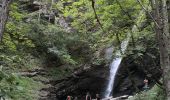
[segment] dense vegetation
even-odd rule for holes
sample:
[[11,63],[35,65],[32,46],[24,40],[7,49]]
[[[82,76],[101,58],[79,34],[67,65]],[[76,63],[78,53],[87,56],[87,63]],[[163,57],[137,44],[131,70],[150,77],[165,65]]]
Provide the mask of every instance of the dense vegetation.
[[[70,76],[74,70],[80,68],[84,65],[92,64],[93,65],[98,65],[109,62],[104,59],[104,50],[111,46],[116,47],[115,51],[121,49],[120,46],[121,42],[130,36],[129,46],[124,56],[133,59],[135,63],[141,65],[141,69],[148,70],[145,63],[140,64],[140,62],[146,55],[151,58],[156,65],[160,68],[158,43],[156,40],[156,36],[154,28],[154,22],[150,15],[152,13],[152,9],[151,3],[147,0],[82,0],[14,0],[10,4],[8,18],[4,32],[3,38],[0,45],[0,96],[13,100],[38,100],[38,94],[36,92],[44,86],[41,82],[37,81],[38,77],[34,78],[21,76],[20,73],[38,69],[46,69],[50,74],[47,79],[60,79],[67,76]],[[165,95],[163,89],[155,85],[147,94],[151,94],[148,100],[163,100]],[[147,96],[145,98],[145,92],[140,92],[134,99],[146,100]]]

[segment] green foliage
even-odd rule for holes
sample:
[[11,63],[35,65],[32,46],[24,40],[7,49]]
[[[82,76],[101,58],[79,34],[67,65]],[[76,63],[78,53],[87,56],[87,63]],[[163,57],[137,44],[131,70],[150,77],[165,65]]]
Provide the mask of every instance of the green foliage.
[[100,65],[104,63],[105,59],[103,58],[95,58],[92,63],[92,64],[96,65]]
[[30,56],[24,54],[29,52],[30,48],[32,49],[34,46],[33,41],[28,38],[26,34],[28,34],[30,31],[31,30],[30,25],[24,22],[24,18],[26,15],[24,11],[19,8],[19,3],[17,2],[15,2],[11,4],[10,9],[8,23],[7,21],[5,32],[3,36],[3,40],[0,45],[0,51],[1,49],[0,58],[0,64],[2,68],[3,65],[3,72],[2,69],[1,67],[0,73],[0,96],[4,97],[5,99],[12,100],[37,100],[38,94],[32,93],[39,90],[37,90],[41,84],[36,82],[31,79],[27,78],[19,77],[16,75],[11,73],[17,73],[21,70],[25,69],[31,66],[35,68],[35,61],[31,58],[36,58],[34,57],[30,58],[26,58]]
[[[37,17],[39,13],[38,11],[32,12],[28,10],[30,5],[19,1],[15,1],[11,4],[8,22],[7,21],[5,32],[2,43],[0,45],[0,61],[2,61],[6,72],[0,72],[0,92],[3,96],[8,97],[13,99],[11,100],[36,100],[38,96],[34,92],[40,88],[41,84],[36,82],[29,78],[18,77],[7,73],[12,72],[19,72],[20,70],[33,69],[37,68],[37,66],[42,66],[42,63],[48,64],[51,63],[58,68],[50,70],[50,74],[52,78],[56,79],[60,79],[69,75],[73,72],[74,68],[78,67],[82,64],[91,63],[97,65],[104,63],[104,59],[105,58],[101,57],[102,50],[108,46],[115,46],[115,48],[119,48],[121,42],[127,37],[126,33],[131,32],[132,28],[134,24],[139,24],[147,18],[144,14],[140,16],[141,8],[135,0],[117,0],[123,8],[123,10],[120,6],[115,0],[95,0],[95,9],[103,28],[102,31],[92,9],[91,0],[58,0],[58,2],[53,4],[51,9],[47,8],[48,12],[53,10],[60,13],[55,14],[63,18],[66,19],[71,19],[69,23],[71,28],[75,30],[74,32],[66,32],[62,27],[55,24],[51,24],[47,19],[43,18],[43,13],[39,21]],[[150,57],[156,59],[157,55],[148,52],[148,48],[157,49],[153,33],[150,26],[146,26],[143,31],[134,33],[133,34],[135,42],[136,47],[133,47],[131,42],[127,54],[131,56],[135,59],[142,58],[146,54]],[[152,100],[155,96],[160,94],[159,90],[156,86],[156,94],[154,93],[148,97]],[[43,0],[43,3],[47,6],[51,4],[51,0]],[[147,0],[142,0],[144,4],[148,4]],[[127,13],[133,18],[131,20],[127,14]],[[63,65],[62,67],[58,67],[58,65]],[[161,96],[158,98],[162,98]]]
[[71,55],[68,54],[67,51],[61,50],[60,51],[56,48],[55,47],[53,48],[49,48],[48,52],[58,56],[62,61],[62,62],[67,63],[74,64],[74,65],[78,62],[75,62],[72,58],[71,60]]
[[1,64],[0,68],[1,66],[0,73],[0,96],[3,98],[10,100],[37,100],[38,94],[34,92],[37,91],[44,85],[40,84],[42,83],[36,82],[32,79],[18,76],[16,74],[2,70],[3,66]]
[[17,89],[20,91],[16,92],[13,92],[16,94],[13,94],[13,99],[11,100],[36,100],[38,99],[38,95],[37,91],[43,87],[43,84],[39,82],[37,82],[30,78],[24,77],[18,77],[17,81],[19,85],[18,84]]
[[81,43],[79,37],[76,33],[70,33],[66,32],[59,27],[55,25],[47,24],[44,25],[42,24],[35,23],[32,29],[33,29],[31,33],[27,35],[33,40],[36,47],[40,47],[36,49],[43,49],[42,53],[43,52],[44,52],[48,54],[53,54],[53,56],[57,56],[62,62],[62,63],[66,63],[75,64],[77,63],[72,57],[69,52],[70,45],[74,45],[78,46],[81,44],[74,44],[77,42]]
[[24,19],[24,14],[22,13],[21,12],[18,7],[19,7],[19,4],[17,3],[13,3],[10,7],[12,8],[9,8],[13,10],[10,12],[11,19],[12,18],[13,19],[15,19],[15,21],[22,21],[23,17]]
[[[19,67],[19,63],[21,63],[21,59],[20,56],[16,55],[7,55],[1,54],[0,57],[1,65],[6,66],[6,68],[10,68],[13,69]],[[11,66],[12,66],[12,67],[11,68]]]
[[[133,21],[128,18],[128,17],[125,12],[129,13],[129,15],[138,17],[137,16],[140,10],[140,6],[138,5],[136,1],[132,0],[120,1],[121,4],[123,8],[123,10],[119,6],[116,1],[111,1],[105,2],[105,0],[97,0],[99,1],[95,1],[95,8],[98,16],[104,28],[105,31],[106,29],[106,33],[110,33],[110,31],[114,31],[118,29],[116,28],[123,27],[130,27],[125,25]],[[72,26],[77,29],[81,32],[83,32],[95,30],[95,32],[98,31],[100,32],[99,26],[96,24],[98,24],[95,18],[93,10],[91,5],[91,1],[86,0],[79,0],[75,2],[73,2],[65,6],[64,5],[62,10],[61,8],[61,12],[66,16],[64,17],[69,17],[73,18]],[[60,4],[65,3],[69,3],[69,1],[60,1]],[[57,7],[63,7],[58,5]],[[125,11],[126,12],[122,11],[125,10]],[[121,26],[124,25],[126,26]],[[112,34],[114,34],[113,32]]]
[[5,34],[4,32],[3,40],[0,46],[1,51],[7,52],[11,52],[13,53],[17,51],[15,50],[22,50],[27,49],[33,47],[34,47],[34,45],[30,39],[29,40],[27,36],[25,35],[31,30],[28,24],[24,22],[23,23],[23,18],[27,15],[20,9],[19,8],[19,4],[17,3],[12,3],[10,7],[12,8],[10,8],[11,10],[9,16],[10,16],[8,21],[6,25]]
[[165,100],[165,94],[163,90],[164,89],[162,89],[156,85],[150,90],[146,91],[144,91],[142,92],[137,94],[133,97],[128,99],[129,100]]
[[61,67],[50,69],[49,71],[50,77],[48,77],[54,79],[59,80],[64,78],[62,77],[67,77],[72,74],[73,70],[73,68],[69,67],[71,66],[66,65]]

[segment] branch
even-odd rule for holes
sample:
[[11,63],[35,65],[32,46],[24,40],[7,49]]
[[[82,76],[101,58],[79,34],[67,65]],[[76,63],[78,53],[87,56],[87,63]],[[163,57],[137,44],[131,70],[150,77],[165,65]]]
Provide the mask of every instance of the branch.
[[[116,1],[117,3],[123,12],[128,16],[130,20],[134,20],[133,19],[130,14],[126,11],[124,9],[120,2],[117,0]],[[135,26],[139,29],[137,30],[141,30],[137,24],[133,24],[135,25],[137,25]],[[151,24],[150,24],[153,31],[155,31]],[[149,5],[148,4],[148,6],[149,6]]]
[[95,7],[95,1],[93,0],[91,0],[92,4],[92,8],[94,12],[95,16],[96,19],[102,30],[104,31],[103,27],[100,21],[98,16],[97,15]]
[[133,19],[130,14],[126,11],[124,9],[121,4],[118,0],[116,0],[116,2],[119,6],[122,11],[128,16],[130,20],[134,20]]
[[[146,13],[148,13],[151,18],[155,24],[157,28],[158,27],[161,31],[162,29],[163,28],[159,26],[159,25],[152,15],[144,6],[141,2],[142,1],[138,0],[137,1]],[[162,32],[167,38],[168,38],[166,34],[167,33]]]
[[160,29],[161,29],[161,28],[157,22],[152,15],[144,6],[141,2],[142,1],[138,0],[137,1],[145,12],[148,13],[151,18],[154,22],[156,26]]
[[[124,10],[124,9],[118,0],[116,0],[116,2],[119,6],[122,11],[127,15],[130,20],[134,20],[133,19],[129,13]],[[132,33],[131,35],[132,43],[133,47],[135,47],[135,41]],[[137,30],[140,30],[137,24],[133,24],[135,25],[137,25],[135,26],[139,29]],[[131,31],[133,34],[132,30]]]

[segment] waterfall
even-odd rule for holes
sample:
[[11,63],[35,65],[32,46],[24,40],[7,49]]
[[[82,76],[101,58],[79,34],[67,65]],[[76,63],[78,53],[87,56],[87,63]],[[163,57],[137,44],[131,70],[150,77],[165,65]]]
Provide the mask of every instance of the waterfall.
[[[130,33],[127,33],[127,37],[121,44],[121,50],[116,51],[116,58],[114,59],[113,60],[110,65],[110,70],[109,81],[107,85],[106,92],[105,90],[104,94],[105,92],[104,97],[108,97],[111,96],[112,91],[113,89],[115,77],[120,64],[122,60],[122,54],[124,54],[128,45],[130,38]],[[112,57],[113,56],[109,56],[112,55],[113,51],[113,47],[111,47],[107,49],[106,52],[106,59],[108,59]]]
[[[104,92],[104,97],[106,97],[106,98],[113,95],[111,95],[113,89],[115,77],[118,69],[123,57],[122,56],[125,52],[127,48],[131,35],[130,33],[127,33],[127,38],[122,42],[120,48],[121,46],[121,50],[116,51],[115,60],[114,58],[110,65],[110,71],[109,80],[105,91]],[[106,59],[109,60],[112,58],[113,50],[114,49],[112,46],[110,49],[109,47],[107,51],[106,49]],[[140,26],[143,20],[141,20],[144,16],[145,18],[144,14],[145,16],[145,11],[142,10],[142,12],[141,10],[137,19],[137,22],[140,24],[137,26]],[[131,32],[134,33],[138,31],[138,29],[136,25],[134,25]]]

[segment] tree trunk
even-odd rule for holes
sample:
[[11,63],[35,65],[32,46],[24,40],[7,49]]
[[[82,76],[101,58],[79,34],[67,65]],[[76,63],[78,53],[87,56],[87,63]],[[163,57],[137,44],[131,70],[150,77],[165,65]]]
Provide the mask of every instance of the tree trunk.
[[163,33],[161,34],[163,38],[164,39],[160,41],[162,41],[162,50],[163,48],[161,55],[162,55],[162,59],[163,75],[164,83],[166,91],[167,96],[167,100],[170,100],[170,66],[169,55],[168,48],[170,47],[170,43],[168,42],[170,42],[169,37],[169,29],[168,16],[167,7],[167,3],[166,5],[167,0],[161,0],[162,5],[162,9],[163,17],[162,15],[163,27]]
[[[167,7],[168,17],[169,22],[170,20],[170,1],[167,1]],[[169,26],[170,26],[170,25],[169,24]],[[170,29],[169,30],[170,32]]]
[[168,39],[167,44],[168,42],[168,48],[170,48],[170,38],[169,29],[169,25],[168,21],[169,23],[168,16],[168,12],[167,8],[168,10],[167,0],[161,0],[162,6],[162,12],[163,18],[162,16],[163,20],[162,18],[163,24],[163,30],[166,35],[167,39]]
[[[168,42],[169,37],[167,36],[169,36],[169,32],[168,17],[166,2],[166,0],[161,0],[159,3],[159,0],[152,0],[152,8],[154,13],[154,17],[156,21],[159,26],[159,27],[155,25],[155,29],[157,38],[158,39],[160,54],[160,61],[163,72],[163,81],[165,88],[166,96],[167,100],[170,100],[170,67],[169,54],[168,50],[169,46],[169,40]],[[163,11],[160,11],[160,4],[161,6],[161,10]]]
[[11,0],[0,0],[0,41],[2,41],[2,38],[5,26],[8,16],[8,7]]

